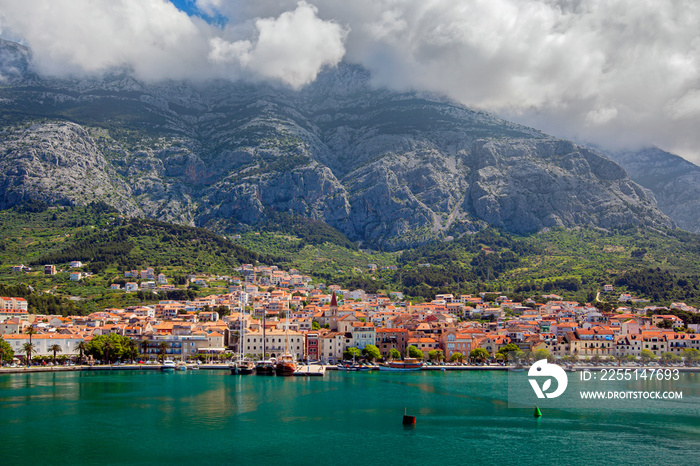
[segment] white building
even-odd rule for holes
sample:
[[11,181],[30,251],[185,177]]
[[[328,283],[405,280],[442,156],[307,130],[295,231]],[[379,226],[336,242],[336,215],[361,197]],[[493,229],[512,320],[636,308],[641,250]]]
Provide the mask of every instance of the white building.
[[[32,336],[31,340],[34,347],[33,356],[53,356],[53,352],[48,349],[55,344],[61,346],[61,351],[57,353],[57,356],[63,355],[70,356],[74,356],[80,354],[76,346],[84,339],[78,336],[52,333],[50,334],[36,334]],[[11,347],[16,355],[26,355],[23,345],[30,342],[29,334],[14,334],[8,335],[6,334],[1,336]]]
[[[265,335],[265,351],[268,357],[279,357],[285,353],[287,337],[285,331],[276,329],[274,330],[266,330]],[[244,338],[243,353],[253,355],[262,355],[263,343],[262,332],[246,332]],[[299,360],[304,359],[304,354],[305,342],[303,333],[290,330],[288,333],[289,337],[289,352],[294,355]]]

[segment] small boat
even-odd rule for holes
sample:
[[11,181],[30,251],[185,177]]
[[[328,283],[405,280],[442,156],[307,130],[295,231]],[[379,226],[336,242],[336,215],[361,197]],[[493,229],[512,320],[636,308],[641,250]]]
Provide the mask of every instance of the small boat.
[[176,368],[176,364],[173,360],[169,359],[166,359],[163,363],[160,370],[170,372],[175,370]]
[[423,366],[423,362],[417,359],[413,358],[407,358],[402,361],[390,361],[386,363],[379,365],[379,371],[416,371],[420,370]]
[[289,320],[287,320],[286,329],[285,354],[281,356],[275,367],[276,374],[279,376],[292,376],[297,368],[295,357],[290,353],[289,348],[289,336],[288,332],[289,326]]
[[511,368],[510,371],[513,372],[523,372],[524,370],[524,366],[520,364],[517,364],[517,365]]
[[289,376],[293,375],[296,369],[296,363],[294,360],[293,356],[289,354],[284,354],[281,358],[277,363],[275,367],[275,371],[278,376]]
[[271,360],[260,360],[255,363],[255,375],[275,375],[275,362]]
[[187,370],[187,366],[185,362],[184,361],[180,361],[176,363],[176,370],[179,371],[185,371]]
[[241,360],[230,366],[231,371],[232,375],[247,375],[251,374],[255,371],[256,365],[251,361],[245,360]]
[[338,363],[336,368],[340,371],[358,371],[360,370],[359,366],[355,364],[345,363]]
[[403,425],[406,426],[414,426],[416,423],[416,417],[414,416],[407,415],[407,408],[405,408],[403,419]]

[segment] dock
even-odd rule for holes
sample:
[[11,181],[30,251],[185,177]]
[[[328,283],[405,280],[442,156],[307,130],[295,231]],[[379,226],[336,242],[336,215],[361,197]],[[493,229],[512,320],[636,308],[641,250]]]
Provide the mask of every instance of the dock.
[[293,375],[296,376],[314,376],[321,377],[325,375],[326,368],[322,365],[313,364],[311,365],[300,365],[295,371]]

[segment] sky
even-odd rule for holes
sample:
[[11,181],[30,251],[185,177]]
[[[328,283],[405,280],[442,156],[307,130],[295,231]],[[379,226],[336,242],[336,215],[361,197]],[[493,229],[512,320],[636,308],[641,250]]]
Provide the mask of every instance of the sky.
[[547,132],[553,135],[613,150],[655,145],[700,164],[700,2],[693,0],[225,0],[0,0],[0,37],[17,41],[32,48],[36,68],[49,75],[96,75],[118,66],[128,66],[142,80],[222,78],[273,81],[298,89],[314,81],[319,72],[344,60],[370,69],[375,85],[398,90],[424,90],[442,93],[462,103]]

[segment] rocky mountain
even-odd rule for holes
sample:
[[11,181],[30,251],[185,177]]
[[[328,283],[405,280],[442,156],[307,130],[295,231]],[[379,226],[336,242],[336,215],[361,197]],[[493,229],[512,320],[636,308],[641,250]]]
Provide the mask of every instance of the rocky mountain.
[[439,96],[416,92],[398,93],[372,87],[368,71],[347,63],[323,72],[315,82],[298,92],[268,84],[236,82],[138,82],[126,70],[91,79],[59,79],[42,77],[32,72],[30,53],[15,43],[0,42],[0,69],[16,69],[0,88],[0,209],[34,198],[60,204],[86,203],[100,199],[128,214],[202,226],[221,232],[237,231],[263,221],[271,212],[283,212],[324,221],[354,240],[376,247],[395,249],[478,230],[488,224],[524,234],[550,227],[643,225],[656,228],[673,227],[673,222],[657,208],[653,196],[629,178],[623,169],[600,153],[463,106]]
[[610,157],[624,167],[634,181],[653,192],[659,207],[662,211],[676,222],[679,227],[691,232],[700,233],[700,167],[678,156],[654,147],[650,147],[638,151],[618,152],[611,152]]

